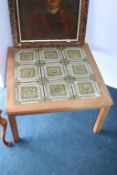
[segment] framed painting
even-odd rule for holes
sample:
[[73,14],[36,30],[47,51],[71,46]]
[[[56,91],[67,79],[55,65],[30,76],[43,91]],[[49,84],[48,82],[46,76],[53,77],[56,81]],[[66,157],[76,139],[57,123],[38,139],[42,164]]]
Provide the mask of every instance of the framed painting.
[[10,17],[11,21],[12,31],[13,36],[14,46],[18,47],[19,46],[35,46],[60,45],[69,45],[69,43],[75,45],[80,45],[84,43],[85,32],[86,30],[86,25],[88,6],[88,0],[34,0],[9,0]]

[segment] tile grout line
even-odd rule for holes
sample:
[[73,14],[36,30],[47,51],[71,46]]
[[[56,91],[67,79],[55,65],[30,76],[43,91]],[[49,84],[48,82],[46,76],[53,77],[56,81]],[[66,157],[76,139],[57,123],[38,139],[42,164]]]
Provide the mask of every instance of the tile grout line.
[[[43,48],[40,48],[42,49],[37,51],[38,53],[37,53],[39,61],[39,67],[41,75],[41,81],[43,90],[44,98],[44,99],[46,103],[46,98],[45,91],[44,84],[42,76],[42,69],[41,64],[41,60],[40,55],[42,58],[42,53],[41,52]],[[39,53],[39,52],[40,52],[41,53]]]
[[[64,49],[62,46],[61,51],[65,65],[66,71],[67,69],[68,76],[70,76],[69,73],[65,59],[67,60],[67,58],[64,58],[63,51],[65,54]],[[69,82],[73,95],[73,96],[75,100],[75,95],[73,90],[72,85],[69,80],[67,81]]]

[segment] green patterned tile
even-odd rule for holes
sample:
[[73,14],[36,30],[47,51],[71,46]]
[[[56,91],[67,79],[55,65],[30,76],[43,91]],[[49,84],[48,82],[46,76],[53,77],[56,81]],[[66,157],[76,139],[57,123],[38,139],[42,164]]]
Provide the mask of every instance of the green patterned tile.
[[65,66],[60,63],[49,63],[47,64],[43,64],[45,65],[41,66],[42,73],[42,77],[46,78],[47,80],[51,80],[62,79],[66,77],[67,75],[67,70]]
[[30,82],[32,83],[20,83],[16,85],[15,98],[15,102],[18,104],[35,103],[43,102],[44,100],[43,88],[41,84],[34,82]]
[[61,49],[53,48],[44,48],[39,52],[40,58],[43,62],[47,63],[52,62],[50,63],[55,62],[60,62],[63,58],[62,54]]
[[100,91],[98,86],[96,82],[97,81],[89,80],[76,80],[78,81],[74,81],[72,84],[73,91],[75,95],[76,100],[78,98],[95,98],[100,96]]
[[84,52],[83,49],[82,49],[75,47],[68,47],[64,49],[63,48],[62,54],[63,52],[64,59],[66,59],[70,61],[80,61],[85,60],[86,57]]
[[37,81],[41,81],[41,75],[40,68],[38,66],[32,65],[18,65],[20,66],[16,66],[15,69],[15,80],[18,81],[22,82]]
[[71,63],[67,64],[68,74],[73,77],[81,79],[84,78],[89,78],[92,74],[93,73],[89,64],[85,62],[76,62],[78,63],[74,62],[69,62]]
[[44,88],[46,101],[54,101],[63,100],[67,100],[74,99],[74,97],[71,86],[70,84],[66,82],[61,80],[62,81],[58,80],[60,81],[55,81],[51,82],[51,81],[46,84],[44,84]]
[[15,52],[15,62],[22,64],[34,64],[37,60],[38,59],[38,55],[36,51],[35,50],[23,49],[25,50],[20,50]]

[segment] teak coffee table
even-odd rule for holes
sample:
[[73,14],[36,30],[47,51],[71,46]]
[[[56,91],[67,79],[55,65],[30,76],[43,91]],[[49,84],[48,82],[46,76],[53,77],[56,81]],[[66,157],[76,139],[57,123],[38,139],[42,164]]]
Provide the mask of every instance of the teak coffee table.
[[83,49],[86,55],[87,60],[91,67],[100,90],[100,95],[99,97],[91,98],[86,98],[72,99],[68,100],[48,101],[39,103],[25,104],[17,104],[15,101],[15,73],[15,50],[14,48],[10,48],[8,49],[7,66],[7,87],[6,108],[6,112],[7,112],[14,140],[17,143],[19,140],[19,136],[17,128],[16,120],[16,116],[28,115],[33,114],[38,114],[47,113],[58,112],[69,111],[78,110],[97,109],[99,108],[100,110],[93,128],[93,132],[95,133],[99,133],[101,131],[104,121],[105,120],[110,107],[113,103],[105,84],[95,62],[88,46],[88,44],[84,44],[81,48]]

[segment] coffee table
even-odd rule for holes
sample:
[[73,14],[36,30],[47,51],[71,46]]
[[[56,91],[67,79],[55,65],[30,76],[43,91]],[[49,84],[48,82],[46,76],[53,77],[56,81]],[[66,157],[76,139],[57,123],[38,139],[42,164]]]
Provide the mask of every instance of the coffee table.
[[74,99],[62,101],[54,101],[44,102],[32,104],[16,104],[15,101],[15,77],[14,79],[15,73],[15,60],[14,62],[15,57],[14,52],[14,48],[8,48],[7,67],[7,76],[6,87],[7,91],[6,100],[6,110],[10,124],[13,137],[15,143],[16,141],[16,144],[19,140],[19,135],[17,127],[16,118],[18,116],[34,114],[50,113],[55,112],[71,111],[78,110],[96,109],[100,109],[95,123],[93,128],[93,132],[98,134],[101,130],[105,119],[106,119],[108,112],[110,108],[113,103],[110,95],[105,84],[97,66],[92,55],[87,43],[82,48],[84,51],[86,55],[88,61],[92,69],[99,87],[101,94],[99,97],[92,98],[88,98]]

